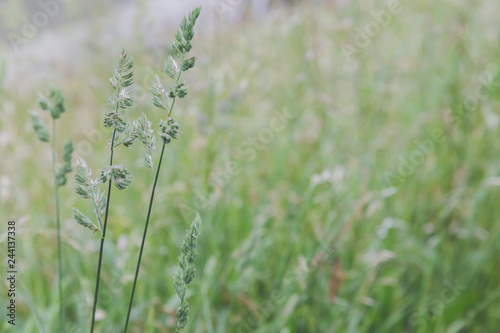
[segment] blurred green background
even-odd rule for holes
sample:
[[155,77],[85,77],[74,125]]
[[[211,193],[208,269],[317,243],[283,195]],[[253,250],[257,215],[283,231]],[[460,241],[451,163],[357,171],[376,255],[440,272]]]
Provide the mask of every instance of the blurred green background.
[[[197,66],[185,76],[191,93],[176,105],[174,115],[181,126],[182,137],[168,146],[153,211],[131,321],[131,332],[174,332],[177,299],[172,280],[184,233],[197,211],[203,217],[196,278],[188,288],[191,316],[187,332],[500,332],[499,238],[500,134],[499,24],[500,4],[496,1],[297,1],[253,2],[219,0],[201,3],[194,1],[58,2],[58,11],[31,34],[23,17],[32,22],[36,14],[44,10],[38,2],[6,1],[0,5],[2,33],[0,116],[0,241],[3,273],[7,261],[7,219],[17,220],[18,305],[16,327],[9,326],[2,310],[0,332],[55,332],[58,323],[57,252],[50,146],[36,140],[27,111],[36,108],[36,91],[46,92],[52,84],[65,94],[67,111],[59,121],[59,145],[70,135],[75,143],[75,157],[85,158],[96,175],[108,162],[110,130],[101,125],[111,91],[108,81],[122,47],[135,56],[135,106],[125,114],[130,121],[144,112],[155,126],[162,116],[152,105],[148,91],[155,72],[165,79],[162,69],[175,29],[184,15],[197,4],[204,4],[191,52],[198,57]],[[115,161],[128,167],[136,178],[131,188],[123,192],[113,191],[98,310],[97,332],[122,332],[152,183],[152,175],[142,164],[143,151],[139,144],[115,152]],[[77,225],[71,218],[72,206],[91,215],[90,203],[76,196],[72,178],[61,191],[66,332],[86,332],[89,328],[100,237]],[[1,309],[5,309],[7,280],[1,276]]]

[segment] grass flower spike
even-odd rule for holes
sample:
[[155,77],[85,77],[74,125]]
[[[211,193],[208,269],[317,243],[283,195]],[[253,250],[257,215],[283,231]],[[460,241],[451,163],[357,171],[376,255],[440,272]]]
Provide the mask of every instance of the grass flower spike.
[[[73,216],[77,223],[93,231],[100,231],[101,237],[92,315],[91,332],[94,331],[102,263],[103,251],[106,234],[111,193],[112,183],[120,190],[126,190],[133,181],[133,177],[123,165],[113,165],[114,149],[122,144],[126,147],[130,147],[136,138],[135,131],[133,125],[126,121],[120,111],[134,105],[128,89],[133,83],[133,57],[122,50],[118,65],[110,79],[110,83],[113,89],[113,94],[108,100],[109,111],[105,115],[103,123],[104,127],[113,127],[110,143],[110,159],[109,166],[102,169],[99,178],[93,179],[91,171],[84,160],[79,162],[75,176],[76,185],[75,189],[76,193],[84,198],[91,199],[93,203],[94,211],[97,221],[97,225],[76,208],[73,211]],[[98,189],[99,180],[103,183],[108,182],[107,197],[104,196],[104,192]],[[104,221],[100,218],[104,215]]]
[[107,201],[103,191],[97,188],[99,183],[97,178],[92,180],[92,171],[88,167],[84,159],[78,161],[75,174],[74,174],[76,186],[75,189],[76,193],[83,198],[92,199],[94,207],[94,213],[98,222],[98,226],[92,223],[90,219],[84,215],[77,209],[73,207],[73,217],[78,223],[93,231],[100,231],[102,236],[103,227],[102,226],[101,218],[105,211]]
[[196,217],[192,223],[190,229],[187,231],[183,242],[181,248],[182,253],[179,258],[179,269],[174,277],[174,287],[180,299],[180,304],[177,308],[176,314],[177,324],[176,332],[178,332],[185,327],[189,318],[189,308],[186,299],[186,294],[187,286],[194,279],[196,270],[194,266],[194,261],[197,255],[197,242],[201,221],[199,214]]

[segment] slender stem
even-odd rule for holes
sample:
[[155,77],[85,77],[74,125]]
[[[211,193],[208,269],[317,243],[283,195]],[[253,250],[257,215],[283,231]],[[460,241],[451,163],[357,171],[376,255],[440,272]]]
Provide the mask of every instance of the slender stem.
[[60,225],[60,209],[58,187],[56,171],[56,149],[55,145],[56,137],[56,123],[54,118],[52,118],[52,125],[53,132],[52,139],[52,157],[53,167],[54,183],[54,187],[56,206],[57,239],[58,253],[59,276],[58,287],[59,291],[60,321],[60,327],[61,331],[64,331],[63,301],[62,280],[63,276],[62,267],[62,253],[61,248]]
[[133,286],[127,314],[124,332],[127,332],[128,324],[130,317],[131,310],[137,281],[144,247],[146,238],[149,221],[153,203],[155,191],[160,171],[163,156],[166,144],[163,143],[160,157],[151,194],[149,206],[147,216],[146,222],[143,234],[141,246],[138,260],[136,268]]
[[175,96],[172,102],[170,110],[168,114],[168,117],[170,117],[173,107],[175,104],[176,98]]
[[[112,184],[112,180],[110,178],[108,188],[106,207],[104,223],[101,241],[100,246],[96,283],[94,299],[92,317],[91,328],[90,332],[92,333],[94,330],[96,309],[97,307],[98,294],[102,261],[103,253],[103,249],[105,238],[108,218],[109,206],[110,201]],[[114,143],[116,132],[116,127],[112,134],[111,148],[110,159],[110,166],[114,165],[113,164]]]
[[[166,144],[163,141],[162,149],[156,173],[150,200],[146,222],[143,234],[139,256],[137,264],[136,269],[132,291],[131,298],[129,304],[127,316],[125,326],[124,332],[127,333],[128,324],[130,317],[131,310],[137,281],[144,247],[150,216],[151,211],[153,203],[154,195],[159,175],[160,169],[165,148]],[[170,108],[168,114],[169,118],[171,114],[176,101],[176,97],[174,97]],[[180,70],[175,82],[177,84],[183,71]],[[180,62],[181,64],[185,56],[184,54],[181,58]]]

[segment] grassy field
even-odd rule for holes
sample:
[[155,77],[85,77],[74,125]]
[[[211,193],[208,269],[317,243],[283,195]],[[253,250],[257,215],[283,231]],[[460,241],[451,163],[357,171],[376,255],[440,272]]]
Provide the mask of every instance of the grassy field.
[[[352,332],[500,332],[500,224],[498,219],[500,196],[500,57],[498,20],[500,4],[495,1],[426,1],[402,1],[392,10],[383,2],[328,2],[275,9],[262,20],[245,19],[212,32],[197,29],[193,51],[199,59],[196,68],[185,77],[191,87],[189,99],[180,101],[175,115],[182,128],[182,139],[168,146],[156,199],[131,320],[132,332],[173,332],[178,301],[172,282],[183,234],[198,211],[202,217],[197,276],[189,288],[191,316],[187,332]],[[6,255],[6,221],[14,218],[17,223],[18,306],[16,327],[11,327],[1,314],[0,332],[55,332],[58,323],[57,254],[52,188],[50,146],[36,141],[26,110],[36,108],[36,91],[47,91],[48,84],[33,85],[24,77],[2,89],[0,123],[0,204],[2,261]],[[77,155],[84,157],[95,173],[107,162],[109,130],[101,126],[107,100],[112,91],[107,82],[122,46],[136,56],[137,104],[128,114],[135,119],[144,111],[155,125],[161,116],[146,96],[152,72],[160,73],[166,50],[142,48],[141,35],[123,45],[111,45],[105,50],[95,50],[96,61],[90,66],[56,65],[51,82],[63,90],[68,111],[58,137],[73,136]],[[135,174],[135,183],[125,192],[113,192],[104,261],[97,327],[98,332],[122,332],[152,181],[151,174],[142,165],[142,150],[133,145],[130,153],[120,150],[115,157]],[[72,191],[73,180],[61,190],[66,332],[85,332],[89,329],[99,238],[71,219],[72,206],[91,214],[89,206]],[[5,313],[7,279],[1,276],[1,307]],[[172,30],[163,42],[171,41]]]

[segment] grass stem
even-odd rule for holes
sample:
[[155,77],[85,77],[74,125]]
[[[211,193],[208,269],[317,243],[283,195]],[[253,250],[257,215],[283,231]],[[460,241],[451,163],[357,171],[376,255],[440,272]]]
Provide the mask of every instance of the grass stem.
[[[151,211],[152,208],[154,195],[159,175],[161,164],[166,144],[167,143],[163,142],[162,149],[160,156],[159,162],[156,173],[151,195],[150,200],[146,222],[143,234],[139,256],[136,268],[133,286],[130,300],[127,315],[124,332],[127,333],[128,324],[130,317],[131,310],[139,271],[145,242]],[[176,101],[176,97],[174,97],[171,106],[169,110],[168,116],[169,118],[171,114]],[[175,82],[176,84],[179,82],[182,71],[179,71]],[[184,60],[184,56],[182,56],[180,63]]]
[[59,297],[60,328],[63,333],[64,330],[63,302],[63,297],[62,282],[63,276],[61,240],[60,231],[60,208],[58,188],[58,184],[56,166],[56,149],[55,145],[56,137],[56,122],[54,118],[52,120],[52,127],[53,131],[52,140],[52,158],[54,181],[54,187],[56,206],[56,219],[57,229],[58,263],[59,277],[58,281]]
[[150,200],[147,216],[146,222],[143,234],[139,256],[136,268],[133,286],[130,300],[127,314],[124,332],[127,333],[128,324],[130,317],[131,310],[137,281],[144,247],[150,218],[151,211],[152,209],[155,191],[157,184],[161,166],[163,156],[166,144],[164,142],[163,144],[158,166],[156,172],[155,179],[152,190]]
[[[99,287],[101,268],[102,265],[103,249],[106,233],[107,224],[108,218],[109,206],[111,194],[112,182],[111,177],[109,180],[107,198],[105,214],[102,236],[100,245],[98,265],[97,272],[96,283],[93,306],[91,327],[90,333],[94,332],[95,318],[97,304]],[[113,131],[112,136],[110,158],[110,168],[113,164],[114,143],[116,132],[116,127]]]

